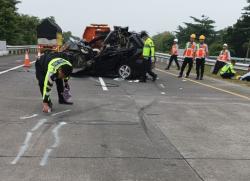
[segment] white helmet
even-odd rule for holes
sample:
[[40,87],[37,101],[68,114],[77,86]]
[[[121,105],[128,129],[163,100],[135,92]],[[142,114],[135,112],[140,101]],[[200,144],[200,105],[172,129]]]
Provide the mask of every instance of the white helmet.
[[223,47],[228,47],[228,44],[224,43],[226,44],[223,44]]
[[178,39],[174,39],[174,42],[178,42]]

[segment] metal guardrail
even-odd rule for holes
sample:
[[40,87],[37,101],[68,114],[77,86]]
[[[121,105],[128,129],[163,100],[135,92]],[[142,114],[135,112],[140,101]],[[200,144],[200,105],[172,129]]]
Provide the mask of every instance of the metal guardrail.
[[[158,61],[162,61],[162,62],[166,61],[164,62],[168,61],[171,55],[162,53],[156,53],[157,62]],[[241,70],[245,71],[249,69],[248,68],[249,64],[240,63],[236,63],[235,69],[237,70]],[[214,66],[216,61],[216,60],[209,58],[207,59],[206,60],[206,65]],[[178,56],[178,60],[181,61],[183,61],[184,57],[182,56]],[[237,61],[236,58],[235,60]]]
[[10,55],[11,54],[23,54],[27,51],[25,50],[29,50],[30,53],[36,53],[37,51],[37,45],[33,45],[19,46],[13,46],[7,45],[7,49]]

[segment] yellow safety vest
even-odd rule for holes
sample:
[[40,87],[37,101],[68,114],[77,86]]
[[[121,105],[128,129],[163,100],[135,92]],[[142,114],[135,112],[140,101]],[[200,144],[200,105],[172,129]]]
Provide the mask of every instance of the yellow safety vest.
[[151,38],[147,38],[147,39],[144,44],[143,53],[143,57],[146,58],[154,57],[155,55],[155,46],[153,40]]

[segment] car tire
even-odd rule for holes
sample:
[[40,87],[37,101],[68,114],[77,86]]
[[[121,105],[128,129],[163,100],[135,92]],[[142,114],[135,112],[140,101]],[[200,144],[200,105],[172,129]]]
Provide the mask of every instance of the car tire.
[[119,77],[121,77],[123,79],[128,79],[132,77],[132,70],[131,66],[130,66],[126,64],[123,64],[119,66],[118,69],[118,73]]

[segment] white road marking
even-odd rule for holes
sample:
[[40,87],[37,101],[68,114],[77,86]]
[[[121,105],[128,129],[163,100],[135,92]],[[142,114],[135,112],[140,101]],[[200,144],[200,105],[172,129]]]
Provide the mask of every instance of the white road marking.
[[103,91],[108,91],[108,89],[104,81],[100,76],[99,79],[99,80],[102,87]]
[[32,134],[31,132],[27,132],[25,140],[19,151],[18,156],[17,154],[16,158],[10,163],[14,165],[15,164],[16,164],[23,155],[28,148],[30,139],[31,139],[32,135]]
[[44,154],[42,159],[40,163],[40,166],[45,166],[47,164],[48,158],[50,154],[52,151],[52,149],[47,149]]
[[46,121],[47,123],[47,119],[42,119],[38,121],[38,123],[30,130],[33,132],[40,128]]
[[66,111],[62,111],[57,113],[52,114],[52,116],[54,116],[68,112],[72,111],[70,110],[64,110]]
[[65,122],[61,122],[58,126],[53,129],[52,132],[54,135],[55,141],[53,145],[52,144],[51,148],[55,148],[59,145],[60,139],[58,133],[58,131],[62,126],[68,124]]
[[40,166],[45,166],[47,164],[49,155],[50,155],[54,148],[55,148],[59,145],[60,141],[60,139],[58,133],[59,130],[62,126],[68,124],[65,122],[60,122],[60,124],[53,129],[52,132],[54,135],[55,140],[53,145],[50,148],[46,149],[46,150],[40,163]]
[[163,95],[167,94],[165,92],[161,92],[162,96]]
[[30,116],[26,116],[20,117],[21,120],[33,118],[38,116],[38,114],[34,114]]
[[164,90],[165,86],[162,84],[160,84],[160,88],[161,86]]
[[[14,67],[7,70],[1,71],[0,74],[1,75],[8,72],[15,70],[24,66],[25,65],[21,65]],[[35,61],[32,61],[31,64],[35,63]]]

